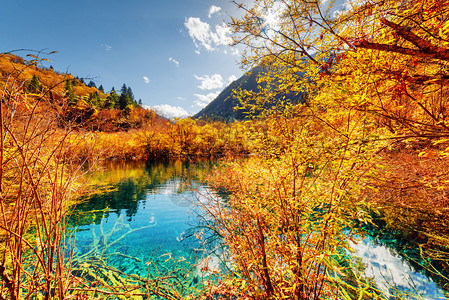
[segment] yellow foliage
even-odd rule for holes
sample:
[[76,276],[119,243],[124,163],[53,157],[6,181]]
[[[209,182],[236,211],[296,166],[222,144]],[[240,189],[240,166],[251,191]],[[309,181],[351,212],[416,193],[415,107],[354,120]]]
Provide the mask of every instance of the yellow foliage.
[[[430,247],[435,246],[446,254],[436,258],[447,270],[447,231],[439,210],[447,210],[445,181],[447,176],[447,145],[449,109],[448,44],[449,1],[445,0],[382,1],[378,2],[352,1],[347,3],[346,10],[337,12],[334,2],[291,0],[284,1],[256,0],[237,4],[243,13],[231,21],[235,44],[242,43],[247,48],[241,64],[246,67],[262,66],[265,71],[258,80],[259,91],[236,90],[235,94],[247,111],[261,113],[260,121],[251,122],[249,126],[253,152],[260,156],[241,163],[229,163],[211,178],[211,184],[231,191],[230,199],[224,204],[218,198],[208,210],[214,219],[213,228],[223,236],[229,248],[229,262],[234,273],[229,280],[243,287],[242,296],[254,294],[256,298],[273,299],[289,298],[296,299],[370,299],[384,296],[344,263],[340,251],[346,247],[346,233],[350,236],[358,230],[357,224],[371,224],[370,214],[382,213],[380,217],[393,229],[401,229],[404,234],[426,236]],[[298,95],[304,95],[302,104],[293,103]],[[404,142],[410,149],[410,155],[403,154]],[[432,216],[423,220],[423,212]]]

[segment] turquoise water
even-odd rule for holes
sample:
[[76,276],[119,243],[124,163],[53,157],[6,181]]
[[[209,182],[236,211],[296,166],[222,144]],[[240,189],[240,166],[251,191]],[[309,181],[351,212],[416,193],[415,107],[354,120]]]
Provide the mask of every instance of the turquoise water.
[[[166,164],[117,167],[106,172],[93,174],[89,180],[98,193],[84,199],[76,208],[71,219],[71,225],[76,229],[75,250],[76,256],[91,259],[100,256],[103,262],[126,274],[133,274],[149,278],[170,275],[182,277],[189,273],[190,278],[189,285],[200,284],[207,274],[201,271],[207,254],[202,237],[200,210],[195,205],[198,196],[210,192],[207,186],[201,185],[195,180],[208,172],[209,165],[191,165],[178,163]],[[369,236],[364,240],[352,245],[356,254],[366,266],[366,275],[373,277],[378,287],[390,295],[394,295],[394,289],[415,295],[419,294],[422,299],[447,299],[441,289],[430,279],[414,267],[412,263],[402,256],[395,250]],[[211,259],[207,268],[217,269],[218,259]],[[194,265],[199,262],[203,264],[199,267]]]
[[125,208],[109,207],[108,213],[97,223],[78,227],[76,241],[76,246],[83,255],[93,243],[95,238],[99,238],[103,234],[110,235],[104,245],[115,243],[106,250],[112,252],[118,252],[138,259],[127,258],[120,256],[112,257],[109,262],[120,270],[129,274],[148,275],[147,264],[151,260],[160,261],[169,258],[185,259],[191,261],[192,251],[187,242],[183,242],[183,236],[195,222],[195,216],[193,208],[186,199],[194,197],[190,192],[175,194],[178,183],[175,179],[158,186],[156,189],[148,190],[146,195],[141,199],[135,199],[132,208]]
[[[82,200],[76,207],[70,220],[71,228],[76,228],[74,250],[75,263],[74,274],[79,277],[86,277],[92,282],[98,280],[81,267],[85,265],[98,275],[100,269],[106,272],[111,268],[123,278],[132,278],[126,275],[136,275],[143,278],[171,277],[165,281],[170,284],[177,283],[179,278],[189,288],[200,288],[203,280],[210,280],[209,275],[199,269],[196,264],[207,256],[203,239],[199,239],[202,230],[198,226],[202,219],[198,214],[199,210],[194,204],[200,196],[198,195],[209,191],[206,187],[188,179],[196,176],[207,169],[207,165],[193,167],[186,164],[166,164],[117,167],[106,172],[93,174],[89,180],[97,193]],[[100,274],[100,278],[113,285],[106,277]],[[185,290],[184,294],[190,294],[193,290]],[[183,288],[178,289],[181,293]]]

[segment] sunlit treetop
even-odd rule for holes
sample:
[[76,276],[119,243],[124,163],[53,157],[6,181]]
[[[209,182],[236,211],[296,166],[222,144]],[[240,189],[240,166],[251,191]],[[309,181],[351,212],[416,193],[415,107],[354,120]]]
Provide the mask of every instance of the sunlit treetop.
[[435,104],[435,92],[438,88],[441,96],[448,85],[449,41],[449,0],[373,1],[347,1],[342,7],[333,1],[305,0],[262,1],[256,0],[248,3],[233,2],[245,12],[241,18],[232,18],[231,25],[234,31],[234,43],[247,46],[242,63],[246,67],[266,65],[269,74],[259,81],[266,83],[270,91],[279,94],[307,92],[309,96],[316,95],[317,91],[326,92],[328,96],[320,99],[333,99],[358,109],[365,109],[393,121],[390,129],[396,133],[400,127],[417,132],[447,131],[445,104]]

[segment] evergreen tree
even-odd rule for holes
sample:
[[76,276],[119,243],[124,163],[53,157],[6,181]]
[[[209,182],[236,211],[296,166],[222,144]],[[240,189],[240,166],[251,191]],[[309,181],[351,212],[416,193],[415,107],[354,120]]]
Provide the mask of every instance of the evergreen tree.
[[41,91],[42,87],[42,85],[39,80],[37,76],[35,75],[33,75],[32,79],[31,79],[26,87],[26,90],[31,93],[38,93]]
[[135,101],[133,93],[130,87],[128,87],[127,90],[127,95],[129,103],[130,104],[137,104],[137,102]]
[[127,89],[126,84],[123,84],[120,95],[118,104],[119,104],[118,108],[122,110],[126,107],[128,103],[127,104],[127,99],[126,95]]
[[71,80],[67,79],[65,82],[65,88],[66,92],[65,94],[68,99],[68,104],[71,106],[76,105],[77,101],[77,98],[75,94],[73,89],[73,85]]
[[90,82],[86,85],[89,87],[93,87],[96,88],[96,86],[95,82],[91,80],[92,81],[88,81]]
[[114,86],[111,91],[108,95],[104,103],[104,108],[113,108],[118,107],[119,97],[116,92],[114,88]]
[[138,104],[140,106],[142,106],[142,101],[143,100],[139,99]]
[[126,84],[123,84],[120,95],[119,100],[118,106],[121,110],[125,109],[128,105],[135,103],[134,97],[132,92],[131,88],[126,86]]
[[89,94],[88,102],[90,105],[94,107],[98,107],[100,104],[101,100],[97,91],[96,91],[93,93]]
[[104,89],[102,85],[101,84],[98,88],[98,90],[99,90],[104,93]]

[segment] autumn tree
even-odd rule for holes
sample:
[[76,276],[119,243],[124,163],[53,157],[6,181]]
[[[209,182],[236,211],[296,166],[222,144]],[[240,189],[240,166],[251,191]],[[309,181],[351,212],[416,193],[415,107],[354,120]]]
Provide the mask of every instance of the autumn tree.
[[[248,68],[263,66],[265,70],[258,80],[259,91],[236,90],[235,94],[250,111],[263,110],[263,121],[254,123],[251,139],[257,155],[249,161],[229,163],[209,180],[215,187],[231,191],[225,206],[217,199],[207,210],[214,221],[210,226],[223,237],[229,250],[229,262],[232,266],[231,281],[238,285],[244,296],[263,299],[372,299],[378,296],[376,289],[370,286],[343,253],[350,251],[347,239],[356,239],[361,230],[360,224],[370,223],[371,205],[366,194],[373,195],[382,182],[381,165],[388,169],[381,154],[392,147],[391,141],[415,137],[446,137],[447,91],[445,86],[448,40],[447,1],[348,1],[345,6],[336,7],[332,1],[310,0],[255,0],[248,3],[233,1],[243,12],[242,16],[231,20],[234,43],[246,46],[242,64]],[[305,94],[305,104],[292,104],[287,97],[292,94]]]
[[[231,24],[236,34],[233,40],[248,47],[243,63],[248,66],[263,64],[270,65],[271,74],[263,79],[270,88],[271,94],[264,92],[271,99],[281,93],[294,92],[315,95],[317,90],[332,90],[333,98],[346,103],[356,109],[364,109],[378,116],[380,122],[389,126],[390,130],[398,133],[405,129],[421,135],[434,134],[447,131],[444,94],[447,86],[448,42],[448,0],[421,1],[350,1],[344,6],[338,7],[332,2],[291,0],[287,1],[255,1],[253,6],[233,1],[246,12],[243,18],[232,20]],[[280,72],[286,76],[278,76]]]
[[104,103],[104,108],[114,108],[118,107],[119,103],[119,95],[118,95],[113,87],[110,93],[108,94]]
[[[61,107],[49,98],[54,91],[50,87],[48,91],[36,90],[40,95],[28,95],[23,92],[23,88],[27,84],[22,80],[29,71],[37,71],[36,65],[44,60],[33,54],[29,54],[30,60],[24,61],[22,66],[16,66],[2,81],[0,108],[0,204],[0,234],[2,238],[2,253],[0,261],[0,299],[22,299],[36,297],[42,299],[58,298],[63,299],[70,298],[75,285],[68,255],[72,250],[68,244],[67,219],[75,192],[73,185],[74,179],[81,169],[81,164],[68,157],[70,128],[61,121]],[[67,93],[73,93],[71,80],[67,80],[65,84]],[[37,88],[39,81],[36,76],[30,82],[32,88]],[[0,58],[10,54],[0,53]],[[76,135],[71,135],[71,140],[76,139]]]

